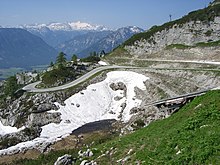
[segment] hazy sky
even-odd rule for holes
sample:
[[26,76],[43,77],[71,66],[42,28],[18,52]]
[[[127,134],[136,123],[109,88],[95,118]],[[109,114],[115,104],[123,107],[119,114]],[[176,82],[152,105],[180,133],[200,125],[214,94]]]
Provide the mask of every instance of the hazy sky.
[[168,21],[169,19],[169,15],[171,14],[173,19],[179,18],[196,9],[203,8],[208,5],[211,0],[0,0],[0,26],[14,26],[24,24],[40,23],[61,22],[66,22],[79,21],[86,22],[94,24],[104,25],[111,28],[117,28],[130,25],[135,25],[140,27],[146,29],[154,25],[158,25]]

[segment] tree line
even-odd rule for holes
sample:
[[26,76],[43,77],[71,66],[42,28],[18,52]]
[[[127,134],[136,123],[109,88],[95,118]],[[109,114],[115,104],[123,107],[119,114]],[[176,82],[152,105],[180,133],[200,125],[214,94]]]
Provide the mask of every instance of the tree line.
[[[78,61],[83,62],[88,62],[95,63],[99,61],[100,61],[100,56],[99,54],[95,52],[91,52],[89,56],[84,58],[78,59],[77,55],[75,54],[72,55],[71,60],[71,61],[73,65],[77,65],[78,63]],[[55,63],[51,62],[50,65],[51,67],[58,66],[56,67],[61,68],[65,67],[68,61],[67,62],[66,54],[64,52],[60,52],[56,58],[56,59]],[[101,53],[101,54],[105,54],[104,49]]]

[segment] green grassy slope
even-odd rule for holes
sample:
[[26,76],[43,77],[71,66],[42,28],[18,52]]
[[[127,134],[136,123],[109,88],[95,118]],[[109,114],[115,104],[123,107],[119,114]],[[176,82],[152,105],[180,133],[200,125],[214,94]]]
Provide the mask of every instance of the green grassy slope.
[[[125,164],[134,163],[139,160],[143,164],[220,164],[220,95],[220,91],[213,91],[195,99],[189,104],[183,107],[179,112],[164,120],[154,122],[147,127],[137,131],[134,133],[99,146],[100,150],[104,148],[106,150],[112,147],[116,148],[115,153],[111,157],[111,161],[109,156],[105,156],[99,159],[99,162],[109,162],[118,160],[124,158],[129,158]],[[127,153],[130,149],[132,149],[132,153],[128,154]]]

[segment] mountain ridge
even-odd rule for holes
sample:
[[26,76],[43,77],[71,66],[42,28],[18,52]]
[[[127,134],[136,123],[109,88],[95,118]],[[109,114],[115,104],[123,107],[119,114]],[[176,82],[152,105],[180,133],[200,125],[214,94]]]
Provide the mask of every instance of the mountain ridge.
[[135,34],[145,31],[137,26],[130,26],[124,27],[114,30],[107,28],[102,25],[95,25],[83,22],[77,21],[79,22],[75,22],[61,23],[57,22],[45,24],[19,25],[19,27],[28,31],[35,35],[40,37],[48,44],[53,47],[57,50],[65,53],[70,56],[73,54],[77,54],[80,57],[84,57],[89,56],[90,53],[94,51],[100,53],[103,49],[106,53],[111,51],[115,48],[120,45],[129,38]]
[[[211,3],[208,7],[194,11],[190,12],[188,15],[184,16],[180,19],[168,22],[164,24],[159,26],[155,25],[145,32],[136,34],[123,43],[121,47],[111,53],[115,57],[118,53],[116,52],[121,52],[121,56],[131,55],[134,58],[167,58],[167,56],[163,56],[163,51],[166,51],[167,55],[171,53],[168,50],[178,49],[182,51],[189,49],[197,49],[194,56],[195,58],[194,60],[202,58],[204,60],[208,60],[209,57],[203,53],[203,49],[206,47],[220,46],[219,42],[220,40],[220,5],[217,3],[213,5]],[[183,52],[181,59],[189,59],[189,52]],[[171,54],[173,55],[168,58],[173,60],[178,58],[178,54]],[[220,60],[220,58],[218,55],[218,50],[215,50],[215,56],[216,56],[215,60]],[[210,48],[210,50],[208,53],[212,53]],[[206,56],[206,59],[203,58]]]
[[97,25],[84,22],[79,21],[75,22],[68,22],[66,23],[54,22],[46,24],[29,24],[17,26],[20,28],[27,29],[38,30],[42,28],[47,28],[53,31],[61,31],[59,30],[66,31],[84,30],[95,31],[111,30],[106,27],[102,25]]
[[62,43],[55,47],[57,50],[62,51],[69,56],[73,54],[77,54],[79,58],[80,57],[81,57],[79,53],[85,49],[89,48],[91,46],[96,43],[100,40],[105,37],[112,32],[110,31],[102,31],[98,32],[89,32],[85,34],[75,36],[75,37],[69,40]]
[[103,49],[105,53],[107,53],[111,51],[126,40],[135,34],[144,31],[144,30],[138,27],[134,26],[129,26],[127,27],[123,27],[118,29],[114,31],[106,31],[92,32],[81,35],[79,35],[70,40],[63,43],[56,47],[59,51],[62,51],[68,55],[77,54],[79,58],[87,56],[92,52],[96,51],[95,52],[99,53],[103,51]]
[[1,68],[14,67],[29,67],[35,65],[43,64],[47,64],[51,61],[54,60],[57,53],[56,50],[51,47],[47,44],[40,38],[25,30],[17,28],[0,28],[0,60]]
[[40,23],[33,24],[29,24],[21,25],[17,26],[17,28],[21,28],[30,32],[33,34],[38,36],[42,38],[46,43],[55,48],[59,45],[77,36],[87,34],[85,33],[96,32],[108,31],[111,30],[102,25],[97,25],[79,21],[75,22],[70,22],[62,23],[58,22],[46,23],[38,24]]

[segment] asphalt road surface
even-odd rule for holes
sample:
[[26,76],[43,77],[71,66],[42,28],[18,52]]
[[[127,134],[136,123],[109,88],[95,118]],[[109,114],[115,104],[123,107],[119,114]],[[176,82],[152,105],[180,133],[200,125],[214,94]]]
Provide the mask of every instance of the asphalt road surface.
[[43,92],[48,92],[62,90],[69,88],[83,82],[95,74],[101,71],[103,71],[108,69],[112,69],[129,68],[137,68],[139,67],[123,66],[118,66],[114,65],[112,66],[104,66],[96,68],[87,73],[86,74],[71,82],[60,86],[49,88],[41,88],[43,89],[36,88],[36,84],[37,85],[41,83],[41,81],[36,82],[28,85],[22,88],[24,90],[28,92],[36,92],[34,93]]
[[[36,84],[37,85],[41,83],[41,81],[36,82],[28,85],[22,88],[24,90],[28,92],[48,92],[61,90],[69,88],[78,84],[86,80],[90,77],[99,72],[102,71],[109,69],[113,69],[128,68],[139,68],[141,67],[124,66],[120,66],[114,65],[112,66],[102,66],[94,69],[84,75],[73,81],[69,83],[59,86],[50,88],[46,88],[40,89],[36,88]],[[138,59],[140,60],[147,61],[151,61],[168,62],[174,62],[187,63],[204,64],[216,65],[220,65],[220,62],[206,61],[196,61],[178,60],[164,60],[146,59],[148,60],[142,59]]]

